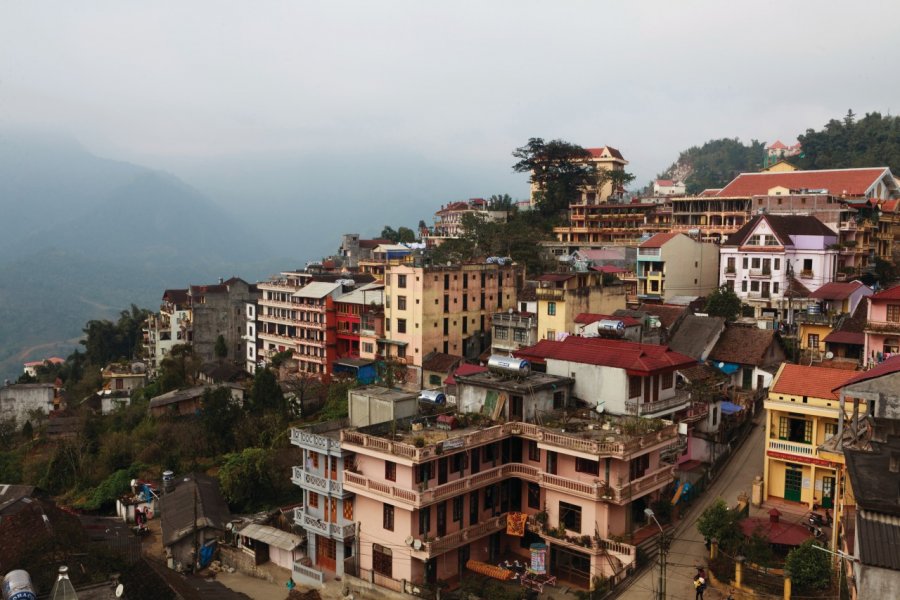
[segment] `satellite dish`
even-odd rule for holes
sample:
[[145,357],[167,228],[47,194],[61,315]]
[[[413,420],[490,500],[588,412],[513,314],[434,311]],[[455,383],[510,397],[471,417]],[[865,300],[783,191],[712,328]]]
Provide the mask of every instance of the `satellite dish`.
[[421,550],[422,546],[422,542],[420,539],[416,539],[413,544],[414,549],[417,550]]
[[228,531],[232,531],[234,528],[234,523],[230,522],[226,524],[226,528]]
[[405,541],[406,545],[411,546],[413,545],[414,539],[412,536],[408,536]]
[[834,353],[830,351],[829,351],[825,353],[825,358],[828,360],[830,360],[834,358]]
[[124,585],[122,584],[118,584],[115,590],[115,597],[120,599],[123,595],[124,591]]

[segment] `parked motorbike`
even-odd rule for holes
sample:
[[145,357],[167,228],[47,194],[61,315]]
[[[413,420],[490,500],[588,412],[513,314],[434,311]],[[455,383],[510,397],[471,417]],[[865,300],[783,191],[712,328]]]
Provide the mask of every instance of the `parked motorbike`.
[[822,529],[816,525],[810,522],[806,522],[802,525],[808,529],[813,536],[817,539],[824,539],[824,533]]

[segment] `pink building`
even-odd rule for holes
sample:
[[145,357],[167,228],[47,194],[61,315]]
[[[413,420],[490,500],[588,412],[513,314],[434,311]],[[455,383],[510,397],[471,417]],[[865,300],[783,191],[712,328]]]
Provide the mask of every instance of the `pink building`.
[[[404,420],[341,432],[341,449],[355,454],[354,470],[344,472],[344,490],[355,494],[354,518],[359,521],[359,577],[398,591],[442,581],[456,582],[470,559],[495,565],[504,560],[528,561],[531,543],[547,544],[548,572],[566,584],[587,590],[594,575],[622,579],[635,567],[636,549],[630,544],[612,541],[610,536],[626,536],[645,524],[644,510],[673,479],[674,466],[660,459],[662,452],[678,442],[676,426],[666,420],[605,416],[588,409],[567,411],[565,418],[559,409],[569,404],[573,379],[540,373],[517,378],[488,373],[459,378],[460,397],[481,397],[482,412],[416,420]],[[528,403],[522,412],[526,415],[540,413],[543,425],[514,420],[498,423],[483,415],[515,415],[516,397]],[[528,518],[522,536],[507,532],[508,518]]]
[[865,344],[864,348],[865,364],[869,367],[873,366],[900,352],[900,286],[896,286],[880,292],[869,297],[868,313],[865,329]]

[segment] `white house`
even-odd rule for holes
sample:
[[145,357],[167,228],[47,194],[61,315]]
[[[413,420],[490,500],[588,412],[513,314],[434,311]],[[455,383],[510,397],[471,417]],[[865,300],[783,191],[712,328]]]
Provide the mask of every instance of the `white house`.
[[754,307],[757,318],[783,319],[790,320],[792,313],[805,307],[805,302],[797,302],[834,279],[839,251],[837,247],[838,235],[813,216],[761,215],[755,217],[725,241],[720,249],[720,267],[719,283],[733,290],[743,302]]
[[54,384],[48,383],[36,383],[34,384],[13,384],[0,387],[0,421],[15,421],[17,427],[20,428],[29,420],[31,411],[37,411],[47,415],[53,410],[55,393]]
[[653,188],[653,196],[661,196],[684,195],[686,192],[686,186],[683,181],[664,179],[659,179],[654,181]]
[[586,338],[570,336],[561,341],[542,340],[532,347],[515,352],[515,356],[528,360],[537,368],[544,368],[548,374],[575,378],[573,392],[576,397],[613,414],[630,414],[649,417],[666,417],[689,406],[690,400],[688,393],[675,388],[675,371],[698,364],[695,359],[670,350],[668,347],[601,338]]

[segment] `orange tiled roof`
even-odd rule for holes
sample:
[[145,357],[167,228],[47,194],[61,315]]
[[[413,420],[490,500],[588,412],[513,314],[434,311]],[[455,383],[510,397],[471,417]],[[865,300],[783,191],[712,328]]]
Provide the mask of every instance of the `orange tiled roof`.
[[770,390],[774,394],[786,394],[819,398],[829,400],[839,400],[838,396],[833,390],[842,386],[856,375],[855,371],[822,367],[789,364],[785,363]]
[[863,196],[872,185],[885,174],[887,167],[872,168],[840,169],[782,172],[744,173],[739,175],[715,195],[722,197],[747,197],[757,195],[766,195],[771,188],[784,187],[792,190],[805,189],[825,189],[833,195]]

